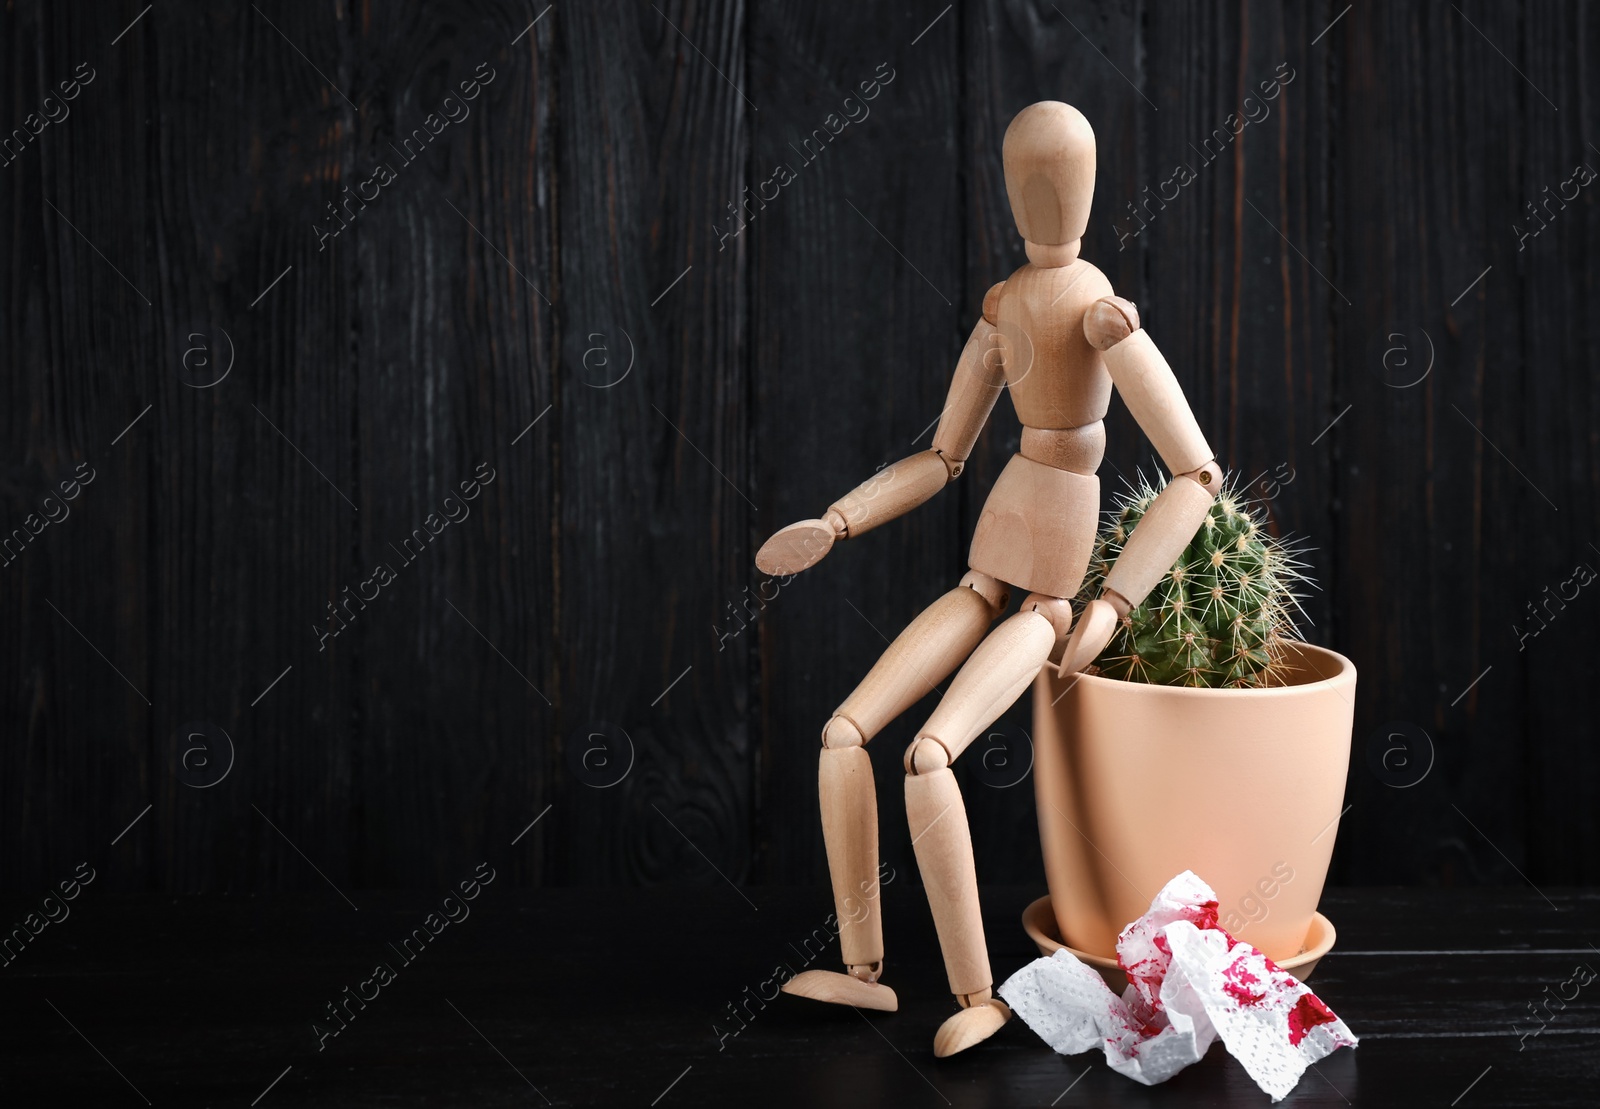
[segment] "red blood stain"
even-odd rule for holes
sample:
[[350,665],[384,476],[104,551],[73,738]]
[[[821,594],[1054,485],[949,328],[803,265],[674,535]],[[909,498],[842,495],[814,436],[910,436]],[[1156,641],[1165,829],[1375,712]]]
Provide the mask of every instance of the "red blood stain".
[[1312,993],[1308,992],[1300,997],[1288,1015],[1289,1039],[1291,1046],[1298,1046],[1307,1033],[1314,1027],[1337,1020],[1336,1015]]
[[1157,959],[1143,959],[1136,961],[1131,964],[1124,962],[1122,957],[1119,953],[1117,966],[1131,978],[1138,978],[1159,981],[1164,975],[1164,969]]
[[1199,909],[1200,915],[1194,923],[1196,927],[1203,930],[1216,928],[1219,920],[1218,912],[1219,908],[1219,902],[1213,899],[1204,903]]
[[1223,990],[1238,1003],[1242,1006],[1256,1006],[1264,999],[1266,991],[1260,984],[1260,979],[1244,964],[1249,955],[1240,955],[1223,972]]
[[1148,1019],[1142,1019],[1135,1013],[1133,1019],[1120,1021],[1125,1030],[1135,1036],[1140,1041],[1147,1040],[1159,1034],[1163,1029],[1156,1019],[1156,1010],[1151,1013]]

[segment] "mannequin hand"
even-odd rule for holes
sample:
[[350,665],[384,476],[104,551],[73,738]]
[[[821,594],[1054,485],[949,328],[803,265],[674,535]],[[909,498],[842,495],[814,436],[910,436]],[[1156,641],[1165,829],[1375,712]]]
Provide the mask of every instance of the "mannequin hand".
[[831,549],[836,539],[845,537],[842,520],[836,525],[825,518],[799,521],[778,531],[765,542],[756,555],[756,564],[762,572],[775,576],[795,574],[819,562]]
[[1065,646],[1058,669],[1062,676],[1073,674],[1092,662],[1105,647],[1117,629],[1119,618],[1116,608],[1108,601],[1098,598],[1089,602],[1080,615]]

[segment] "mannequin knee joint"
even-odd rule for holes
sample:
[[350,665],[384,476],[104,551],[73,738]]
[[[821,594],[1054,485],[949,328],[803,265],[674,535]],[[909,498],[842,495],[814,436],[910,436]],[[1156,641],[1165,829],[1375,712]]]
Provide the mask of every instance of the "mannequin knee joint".
[[867,740],[858,727],[846,717],[836,714],[826,724],[822,733],[822,746],[826,749],[838,749],[864,746]]
[[916,739],[907,749],[904,759],[905,771],[911,775],[925,774],[950,767],[950,758],[947,750],[938,740],[924,736]]

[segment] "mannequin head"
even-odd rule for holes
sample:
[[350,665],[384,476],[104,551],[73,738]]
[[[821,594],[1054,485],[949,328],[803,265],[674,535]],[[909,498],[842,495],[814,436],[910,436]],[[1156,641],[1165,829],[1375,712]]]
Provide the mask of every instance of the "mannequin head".
[[1028,246],[1029,258],[1037,265],[1065,265],[1076,259],[1092,201],[1096,162],[1094,134],[1086,118],[1076,108],[1058,101],[1043,101],[1024,108],[1008,126],[1003,142],[1003,160],[1007,191],[1016,226]]

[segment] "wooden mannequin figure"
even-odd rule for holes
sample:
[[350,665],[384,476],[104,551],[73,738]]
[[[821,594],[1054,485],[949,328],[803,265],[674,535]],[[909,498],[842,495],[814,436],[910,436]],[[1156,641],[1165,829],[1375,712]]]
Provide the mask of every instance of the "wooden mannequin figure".
[[[959,475],[1000,392],[1007,388],[1023,428],[1020,447],[997,479],[976,526],[965,577],[908,625],[823,727],[819,788],[825,844],[836,902],[845,972],[807,970],[784,984],[785,993],[892,1012],[898,1000],[882,979],[884,955],[880,899],[861,895],[875,886],[878,864],[877,808],[867,741],[966,660],[935,710],[904,753],[906,806],[913,844],[958,1010],[935,1034],[935,1055],[954,1054],[991,1036],[1012,1014],[993,992],[968,822],[951,763],[1026,690],[1053,656],[1064,675],[1094,660],[1131,607],[1141,602],[1193,537],[1221,485],[1221,473],[1169,365],[1143,330],[1133,304],[1114,296],[1106,276],[1078,256],[1090,209],[1095,175],[1095,135],[1082,113],[1062,102],[1040,102],[1021,111],[1006,130],[1003,151],[1007,195],[1030,262],[985,295],[982,313],[960,357],[931,449],[906,458],[833,503],[821,519],[796,522],[773,535],[757,553],[758,568],[772,575],[793,574],[818,562],[839,539],[852,538],[923,503]],[[1097,597],[1074,620],[1070,604],[1086,572],[1097,529],[1105,417],[1113,384],[1174,476],[1134,530]],[[1018,612],[984,636],[1006,605],[1012,588],[1026,594]]]

